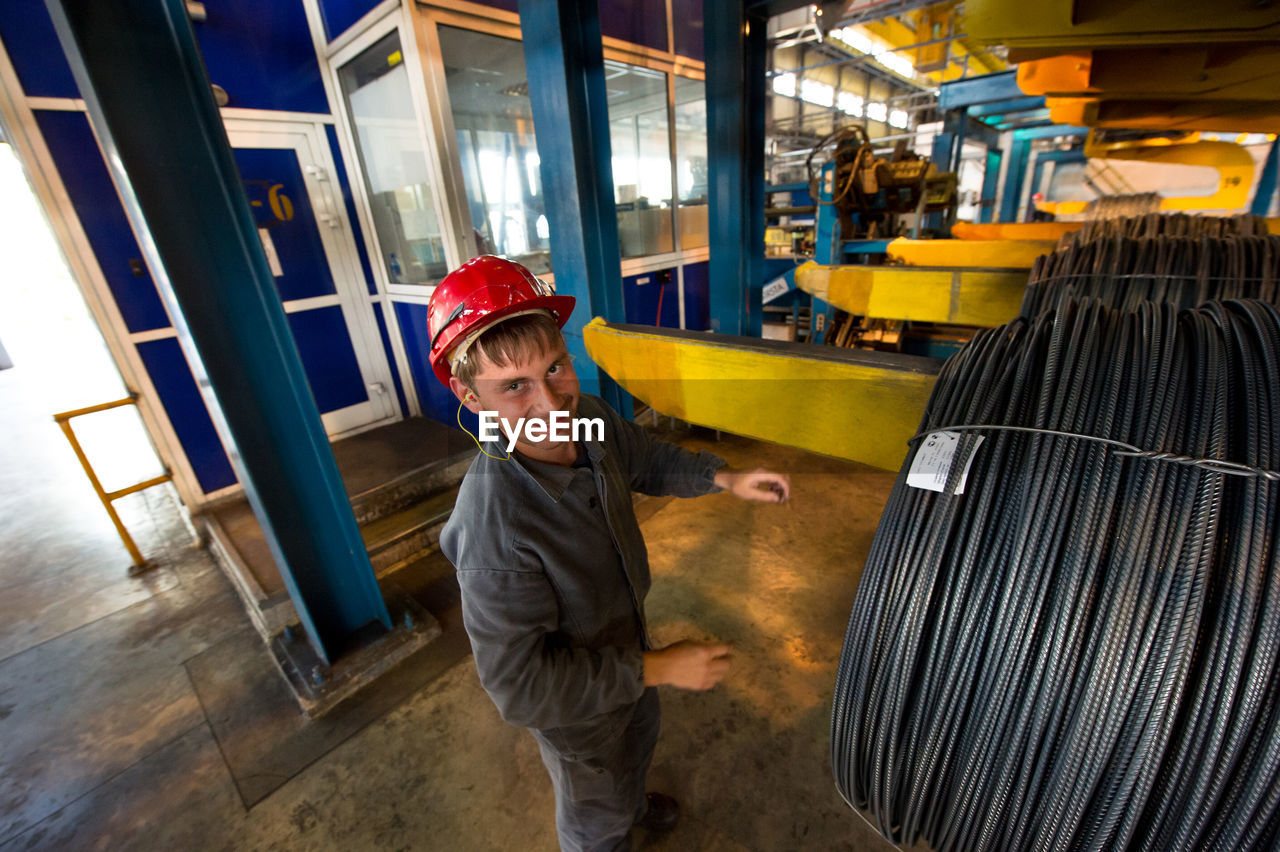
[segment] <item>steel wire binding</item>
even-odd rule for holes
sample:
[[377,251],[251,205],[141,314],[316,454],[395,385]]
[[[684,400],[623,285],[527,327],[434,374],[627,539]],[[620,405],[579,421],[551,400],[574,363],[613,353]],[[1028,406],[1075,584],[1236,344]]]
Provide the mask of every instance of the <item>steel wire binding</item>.
[[1168,462],[1193,466],[1212,472],[1234,475],[1258,477],[1271,481],[1280,481],[1280,471],[1267,470],[1223,459],[1201,458],[1180,455],[1164,451],[1145,450],[1124,442],[1097,436],[1056,430],[1005,424],[968,424],[935,427],[917,434],[908,439],[909,445],[930,435],[942,432],[981,431],[1014,431],[1091,441],[1119,449],[1112,453],[1116,456]]

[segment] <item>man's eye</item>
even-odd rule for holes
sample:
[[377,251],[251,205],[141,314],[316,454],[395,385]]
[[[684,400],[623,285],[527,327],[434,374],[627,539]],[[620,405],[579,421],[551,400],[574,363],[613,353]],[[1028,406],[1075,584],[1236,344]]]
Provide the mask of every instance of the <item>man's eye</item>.
[[563,365],[558,362],[551,365],[548,371],[548,375],[554,375],[559,373],[563,371]]
[[518,392],[522,386],[522,382],[514,382],[505,387],[506,392]]

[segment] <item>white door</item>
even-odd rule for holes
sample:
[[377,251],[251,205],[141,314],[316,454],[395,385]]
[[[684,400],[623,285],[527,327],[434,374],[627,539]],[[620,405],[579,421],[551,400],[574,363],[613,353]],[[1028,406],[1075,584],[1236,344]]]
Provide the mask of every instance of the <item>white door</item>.
[[390,371],[372,311],[369,295],[321,129],[312,124],[231,119],[225,122],[241,176],[305,370],[330,438],[399,417]]

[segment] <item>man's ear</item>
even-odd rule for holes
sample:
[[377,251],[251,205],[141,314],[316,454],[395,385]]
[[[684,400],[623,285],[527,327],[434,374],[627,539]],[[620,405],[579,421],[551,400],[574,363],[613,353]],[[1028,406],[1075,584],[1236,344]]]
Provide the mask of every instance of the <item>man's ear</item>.
[[463,404],[470,411],[478,414],[482,407],[480,402],[475,393],[471,389],[455,376],[450,376],[449,383],[450,389],[454,394]]

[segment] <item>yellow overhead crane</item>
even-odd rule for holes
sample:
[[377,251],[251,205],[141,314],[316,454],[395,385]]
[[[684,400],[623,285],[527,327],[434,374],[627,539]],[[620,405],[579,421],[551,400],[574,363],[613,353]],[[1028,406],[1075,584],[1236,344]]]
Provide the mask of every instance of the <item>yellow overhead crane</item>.
[[1031,5],[1020,0],[969,0],[965,6],[964,29],[975,40],[1006,45],[1010,62],[1018,64],[1018,86],[1028,95],[1045,95],[1051,119],[1058,123],[1106,128],[1280,133],[1280,10],[1270,3],[1221,3],[1186,0],[1131,0],[1122,4],[1092,0],[1045,0]]
[[947,40],[947,36],[956,34],[958,22],[955,14],[957,3],[939,3],[914,13],[907,21],[894,17],[861,25],[866,32],[895,49],[906,52],[919,73],[925,74],[936,82],[946,82],[971,74],[986,74],[1007,70],[1007,65],[966,34]]
[[1021,0],[966,0],[964,22],[967,35],[983,43],[1001,43],[1012,49],[1051,49],[1094,48],[1102,46],[1119,46],[1255,42],[1280,42],[1280,9],[1270,3],[1241,2],[1227,3],[1198,0],[1041,0],[1031,3]]
[[[1214,193],[1204,196],[1167,197],[1160,200],[1159,209],[1167,211],[1230,210],[1243,209],[1247,204],[1257,168],[1251,155],[1245,148],[1232,142],[1205,140],[1197,133],[1105,142],[1099,142],[1096,128],[1088,134],[1084,147],[1085,156],[1094,159],[1123,160],[1165,164],[1209,167],[1218,171],[1218,186]],[[1040,202],[1038,208],[1052,213],[1066,215],[1084,213],[1088,207],[1088,202]]]
[[1027,58],[1018,65],[1017,78],[1019,88],[1028,95],[1045,95],[1052,121],[1077,125],[1139,129],[1197,130],[1270,133],[1280,131],[1280,116],[1276,108],[1276,95],[1280,88],[1280,51],[1273,45],[1244,45],[1234,44],[1087,50],[1040,58]]

